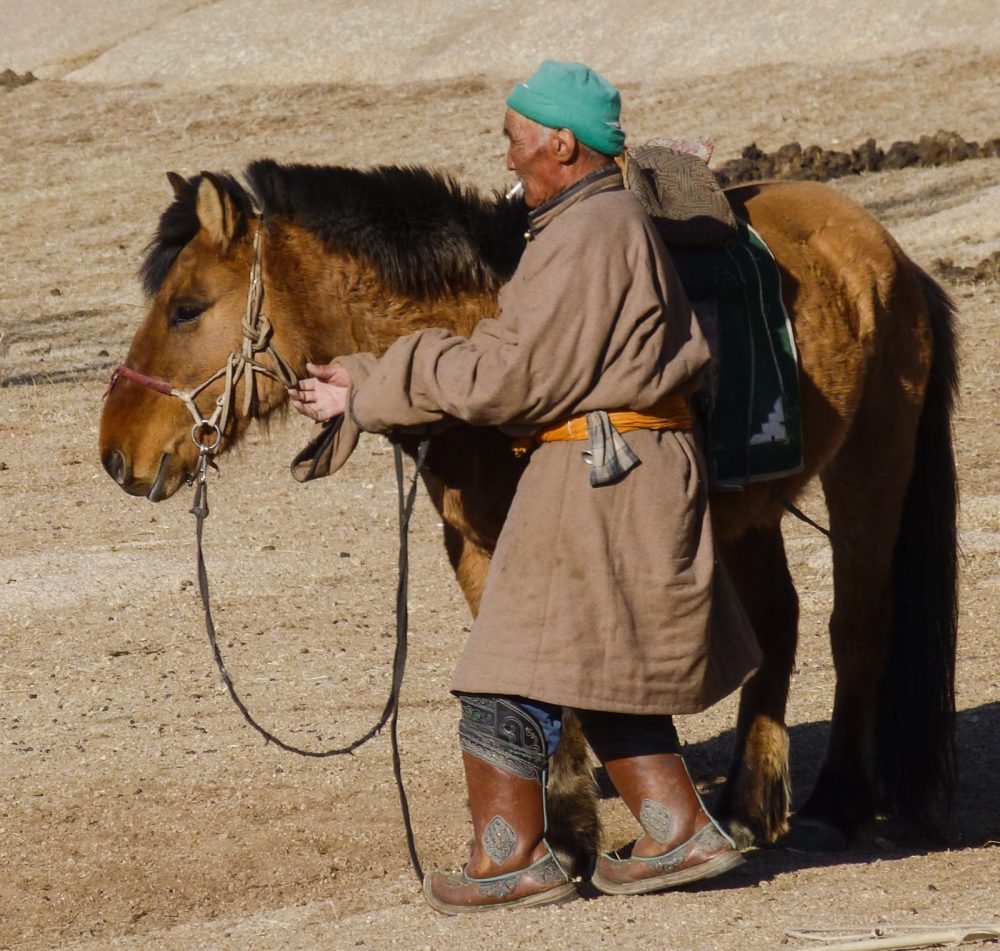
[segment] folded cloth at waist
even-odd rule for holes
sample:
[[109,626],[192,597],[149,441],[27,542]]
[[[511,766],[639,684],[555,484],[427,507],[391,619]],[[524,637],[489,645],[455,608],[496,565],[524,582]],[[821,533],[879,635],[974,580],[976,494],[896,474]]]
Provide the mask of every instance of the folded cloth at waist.
[[[620,433],[641,429],[660,430],[687,430],[693,428],[694,423],[687,397],[673,392],[662,398],[654,405],[642,412],[624,410],[608,412],[607,416],[614,427]],[[515,455],[523,455],[541,442],[586,440],[590,437],[586,414],[579,414],[547,427],[532,436],[515,439],[511,445]]]

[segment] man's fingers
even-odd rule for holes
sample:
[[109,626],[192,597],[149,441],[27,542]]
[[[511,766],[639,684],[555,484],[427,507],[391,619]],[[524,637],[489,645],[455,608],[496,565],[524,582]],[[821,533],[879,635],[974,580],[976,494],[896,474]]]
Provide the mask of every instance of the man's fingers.
[[329,381],[331,376],[335,375],[339,368],[331,364],[325,365],[319,365],[307,363],[306,368],[309,373],[316,379],[324,381]]
[[294,409],[299,413],[312,419],[317,420],[318,418],[318,411],[314,404],[306,404],[296,399],[292,399],[291,402]]
[[319,365],[317,364],[307,363],[306,368],[313,378],[324,382],[328,382],[343,386],[349,385],[350,381],[349,375],[344,367],[338,364],[334,363]]
[[[318,421],[324,421],[346,412],[346,402],[347,386],[310,378],[301,381],[287,390],[292,407],[301,414]],[[338,366],[337,370],[343,372]]]

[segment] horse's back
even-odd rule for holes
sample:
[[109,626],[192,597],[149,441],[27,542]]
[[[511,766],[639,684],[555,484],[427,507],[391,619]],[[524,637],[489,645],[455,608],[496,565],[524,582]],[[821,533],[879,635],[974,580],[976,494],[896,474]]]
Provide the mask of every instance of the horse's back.
[[781,270],[784,294],[800,349],[803,373],[819,380],[833,372],[841,395],[832,394],[834,404],[850,418],[856,404],[848,390],[865,385],[868,374],[917,377],[925,373],[930,360],[931,330],[921,269],[910,260],[882,224],[863,207],[828,185],[805,182],[770,182],[731,189],[726,192],[738,214],[744,215],[768,244]]
[[790,317],[799,354],[805,471],[781,480],[778,493],[765,486],[749,487],[741,500],[730,505],[719,499],[723,535],[741,534],[746,525],[780,519],[781,509],[775,495],[796,496],[809,480],[827,467],[848,438],[856,418],[879,388],[898,386],[901,378],[922,392],[932,349],[928,316],[918,269],[906,256],[885,228],[865,209],[829,185],[803,181],[776,181],[734,187],[725,191],[737,215],[748,221],[762,236],[774,256],[781,274],[783,297]]
[[812,244],[818,236],[833,240],[833,247],[846,247],[848,241],[860,242],[866,247],[880,247],[892,257],[899,253],[898,246],[882,225],[862,206],[830,185],[809,181],[766,181],[727,188],[725,194],[735,212],[750,221],[762,234],[767,232],[779,241]]
[[796,328],[816,310],[829,316],[830,307],[844,319],[825,328],[827,334],[855,341],[870,350],[876,343],[876,335],[888,329],[883,318],[892,316],[899,293],[920,294],[918,271],[883,225],[860,205],[828,185],[805,181],[759,183],[726,190],[736,213],[744,216],[766,241],[779,264],[786,287],[786,301],[791,304]]

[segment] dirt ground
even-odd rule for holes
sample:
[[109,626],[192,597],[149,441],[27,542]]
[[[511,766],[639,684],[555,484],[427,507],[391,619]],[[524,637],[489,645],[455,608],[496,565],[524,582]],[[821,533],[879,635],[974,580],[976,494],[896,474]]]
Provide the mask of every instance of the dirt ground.
[[[1000,285],[948,285],[959,306],[963,377],[956,432],[962,499],[962,597],[958,679],[961,786],[948,846],[934,849],[896,828],[879,828],[845,853],[817,857],[774,849],[752,852],[744,868],[713,886],[650,897],[591,897],[556,909],[450,920],[424,907],[408,862],[385,736],[348,758],[309,761],[261,744],[229,701],[210,658],[197,591],[188,493],[156,506],[123,495],[100,468],[95,448],[102,391],[110,369],[123,358],[143,305],[134,271],[170,194],[164,171],[239,170],[253,158],[338,164],[415,163],[440,166],[486,189],[507,183],[499,125],[507,79],[473,78],[391,86],[248,84],[204,90],[138,83],[107,85],[48,79],[0,93],[0,176],[3,231],[0,282],[0,948],[157,949],[460,948],[669,948],[714,951],[803,946],[786,928],[1000,922],[1000,681],[995,620],[1000,588],[1000,440],[994,417],[1000,386]],[[344,742],[366,729],[383,703],[391,661],[396,552],[394,480],[386,444],[370,438],[337,478],[303,487],[292,482],[286,466],[310,430],[297,418],[253,436],[213,481],[206,543],[220,637],[234,680],[267,725],[312,748]],[[873,135],[881,145],[945,129],[981,141],[1000,134],[1000,53],[972,49],[923,51],[848,63],[782,64],[622,85],[631,136],[711,133],[721,162],[752,141],[769,150],[789,141],[848,149]],[[436,516],[421,496],[411,543],[411,652],[401,720],[403,763],[421,858],[427,867],[457,864],[469,836],[448,677],[470,619],[444,559]],[[970,266],[1000,249],[1000,158],[933,169],[909,169],[841,180],[834,185],[870,207],[923,266],[943,256]],[[825,630],[831,595],[830,560],[824,538],[797,522],[785,532],[804,612],[789,713],[796,799],[802,800],[822,753],[834,682]],[[710,796],[725,771],[736,708],[734,698],[679,724],[693,772]],[[608,841],[622,842],[630,829],[620,802],[603,804]],[[815,494],[803,506],[822,521],[822,502]]]

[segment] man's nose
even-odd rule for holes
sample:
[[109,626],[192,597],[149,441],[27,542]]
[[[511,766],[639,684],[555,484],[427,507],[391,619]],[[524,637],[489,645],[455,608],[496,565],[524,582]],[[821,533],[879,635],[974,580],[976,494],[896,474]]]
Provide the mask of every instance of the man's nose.
[[508,171],[514,171],[515,168],[510,151],[509,149],[506,155],[506,167]]

